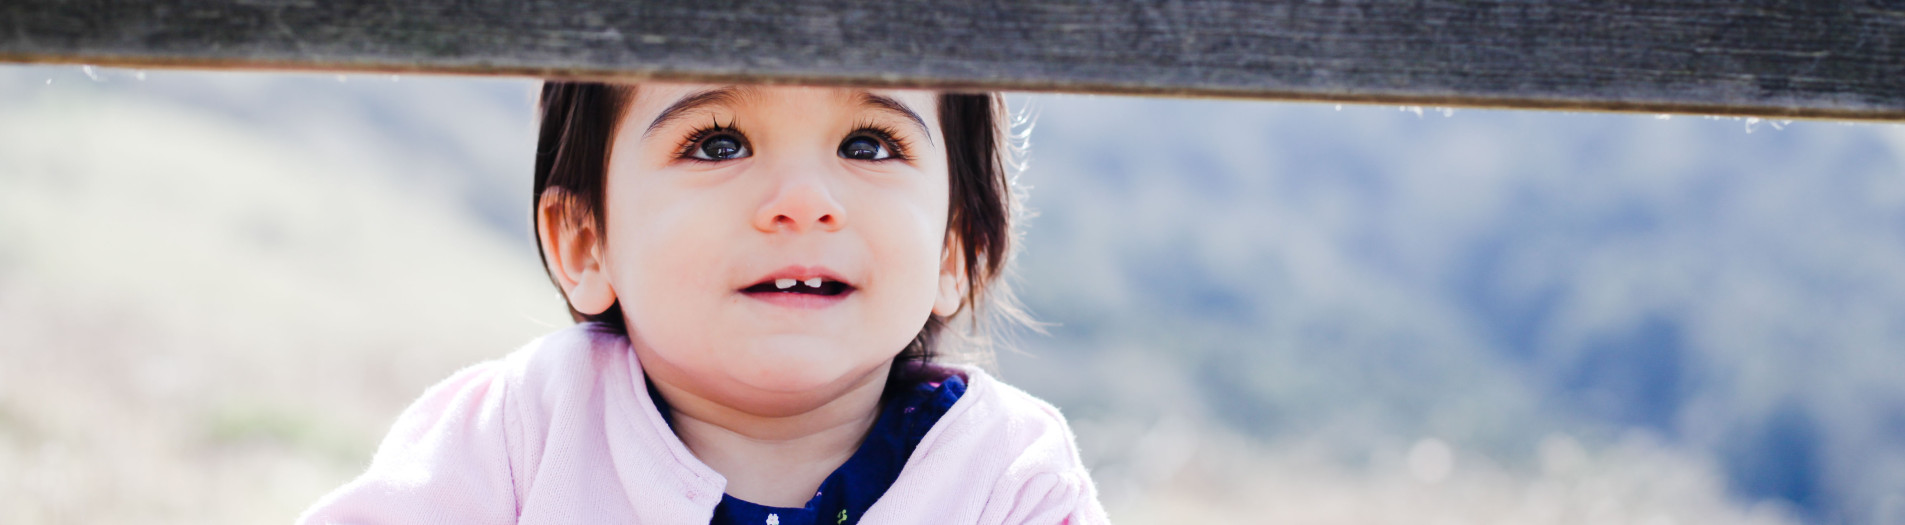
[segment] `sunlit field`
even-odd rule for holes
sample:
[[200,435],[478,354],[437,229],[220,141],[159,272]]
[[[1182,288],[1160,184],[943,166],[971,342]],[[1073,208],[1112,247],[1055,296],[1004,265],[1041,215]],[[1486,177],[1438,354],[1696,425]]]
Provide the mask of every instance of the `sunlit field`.
[[[996,352],[998,374],[1065,411],[1116,523],[1477,524],[1637,524],[1905,523],[1905,257],[1905,130],[1887,125],[1062,96],[1013,96],[1031,134],[1025,183],[1031,208],[1015,284],[1045,333],[1023,329]],[[231,74],[15,66],[0,68],[0,523],[281,523],[364,468],[391,419],[429,384],[570,322],[538,264],[528,228],[534,82],[421,76]]]

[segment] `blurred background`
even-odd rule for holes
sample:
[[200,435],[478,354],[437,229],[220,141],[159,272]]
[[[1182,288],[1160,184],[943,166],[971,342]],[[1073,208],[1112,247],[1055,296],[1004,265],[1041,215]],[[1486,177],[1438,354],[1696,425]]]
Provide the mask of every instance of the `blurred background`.
[[[1003,378],[1058,405],[1067,415],[1117,523],[1509,524],[1905,523],[1905,128],[1895,125],[1313,104],[1038,95],[1010,97],[1030,117],[1029,204],[1017,289],[1049,334],[1023,333],[997,359]],[[430,383],[568,323],[561,301],[540,270],[527,224],[536,83],[517,79],[154,71],[57,66],[0,66],[0,523],[286,523],[317,497],[361,471],[393,417]]]

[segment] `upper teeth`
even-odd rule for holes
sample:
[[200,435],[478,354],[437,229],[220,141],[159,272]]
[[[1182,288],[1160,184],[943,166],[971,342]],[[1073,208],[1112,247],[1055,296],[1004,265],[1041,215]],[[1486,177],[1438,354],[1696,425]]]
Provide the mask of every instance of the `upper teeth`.
[[775,287],[781,290],[786,290],[791,288],[798,284],[805,284],[805,286],[812,288],[820,288],[824,282],[823,278],[815,277],[802,281],[791,278],[779,278],[774,281]]

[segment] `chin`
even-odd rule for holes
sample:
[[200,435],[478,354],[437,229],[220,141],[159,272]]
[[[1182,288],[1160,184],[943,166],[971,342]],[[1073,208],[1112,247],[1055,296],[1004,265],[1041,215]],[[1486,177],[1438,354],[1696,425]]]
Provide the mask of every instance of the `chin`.
[[881,372],[898,353],[853,352],[851,344],[829,338],[806,336],[778,336],[757,342],[738,355],[729,371],[730,377],[749,387],[767,392],[791,394],[817,394],[828,395],[860,383],[867,374]]

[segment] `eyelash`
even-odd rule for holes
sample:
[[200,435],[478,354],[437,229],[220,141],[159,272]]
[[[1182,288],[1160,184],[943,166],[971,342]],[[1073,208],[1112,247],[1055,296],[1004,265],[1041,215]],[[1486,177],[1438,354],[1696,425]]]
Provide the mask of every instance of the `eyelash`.
[[698,147],[706,140],[723,133],[730,134],[738,138],[740,143],[744,145],[748,144],[744,133],[739,132],[738,127],[731,120],[726,126],[713,119],[708,124],[698,128],[685,137],[676,150],[677,159],[701,162],[718,162],[693,157],[694,149]]
[[854,130],[847,134],[846,138],[850,138],[856,135],[866,135],[882,142],[889,151],[891,157],[874,162],[881,162],[894,160],[905,161],[911,161],[913,157],[909,154],[910,144],[900,137],[899,133],[889,126],[875,122],[863,122],[856,125]]
[[[740,140],[743,145],[748,144],[745,133],[741,133],[732,121],[725,125],[711,119],[709,124],[697,128],[685,137],[675,150],[677,159],[701,162],[720,162],[693,157],[694,150],[707,140],[723,133],[731,134]],[[882,142],[889,151],[891,157],[873,162],[881,162],[893,160],[908,161],[914,160],[910,154],[911,144],[900,137],[892,127],[876,122],[863,122],[856,125],[854,130],[848,133],[844,139],[859,135],[866,135]]]

